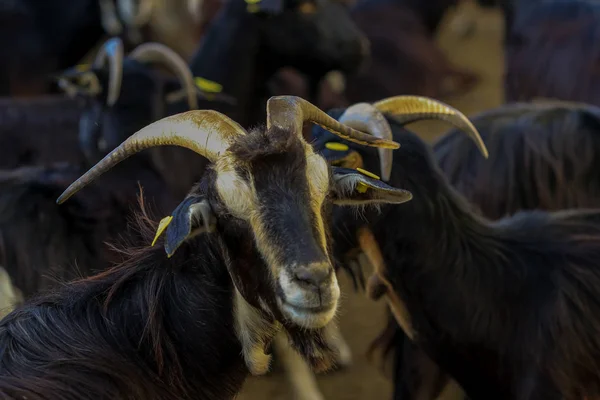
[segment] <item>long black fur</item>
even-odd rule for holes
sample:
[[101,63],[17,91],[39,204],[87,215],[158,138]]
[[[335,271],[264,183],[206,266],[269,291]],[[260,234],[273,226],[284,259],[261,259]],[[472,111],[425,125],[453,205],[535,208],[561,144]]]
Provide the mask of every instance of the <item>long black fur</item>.
[[[594,211],[576,211],[558,214],[540,212],[522,213],[493,224],[474,213],[471,206],[450,185],[436,165],[426,145],[412,133],[395,126],[394,137],[403,146],[395,153],[391,184],[414,192],[412,202],[396,207],[384,206],[381,213],[366,216],[382,248],[388,267],[388,276],[399,294],[407,304],[419,337],[417,342],[436,362],[457,379],[473,399],[537,399],[594,397],[599,392],[595,358],[600,348],[593,336],[599,322],[594,319],[598,306],[595,290],[598,278],[594,268],[600,249],[596,243],[600,237],[599,214]],[[344,250],[355,247],[351,233],[364,223],[337,213],[338,219],[334,225],[334,237]],[[378,161],[376,153],[361,149],[367,170],[378,170]],[[402,230],[389,221],[401,221]]]

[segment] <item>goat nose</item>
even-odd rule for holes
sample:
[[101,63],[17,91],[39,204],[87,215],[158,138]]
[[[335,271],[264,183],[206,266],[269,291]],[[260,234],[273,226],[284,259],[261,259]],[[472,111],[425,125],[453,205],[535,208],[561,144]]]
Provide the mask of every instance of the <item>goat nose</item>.
[[312,263],[304,266],[297,267],[294,273],[294,279],[301,284],[313,287],[317,289],[320,288],[331,281],[331,277],[333,272],[333,269],[329,263]]

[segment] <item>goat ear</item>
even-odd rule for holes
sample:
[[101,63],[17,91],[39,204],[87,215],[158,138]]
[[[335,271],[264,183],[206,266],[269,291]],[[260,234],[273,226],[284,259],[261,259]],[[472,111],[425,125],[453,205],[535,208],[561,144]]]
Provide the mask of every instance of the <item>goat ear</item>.
[[203,196],[189,196],[175,209],[171,216],[164,218],[160,224],[155,238],[152,245],[154,245],[159,236],[166,230],[165,250],[168,257],[172,256],[182,243],[191,238],[203,233],[214,232],[216,224],[216,219],[208,202]]
[[337,167],[333,167],[333,175],[334,185],[333,190],[334,200],[334,204],[341,205],[361,205],[383,203],[400,204],[408,201],[412,199],[412,193],[408,191],[391,187],[383,182],[375,175],[359,168],[357,170]]

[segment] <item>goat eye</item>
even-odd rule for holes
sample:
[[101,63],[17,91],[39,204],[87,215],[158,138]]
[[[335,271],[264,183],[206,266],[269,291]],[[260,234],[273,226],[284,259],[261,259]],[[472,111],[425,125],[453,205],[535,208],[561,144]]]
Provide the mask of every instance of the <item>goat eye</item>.
[[297,8],[300,13],[305,14],[314,14],[317,10],[317,9],[316,5],[312,2],[308,1],[309,2],[302,2]]

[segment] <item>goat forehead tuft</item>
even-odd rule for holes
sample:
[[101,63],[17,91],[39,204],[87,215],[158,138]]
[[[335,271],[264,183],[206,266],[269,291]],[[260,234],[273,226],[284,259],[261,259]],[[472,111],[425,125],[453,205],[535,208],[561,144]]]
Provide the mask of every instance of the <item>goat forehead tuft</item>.
[[240,137],[230,146],[229,150],[236,159],[246,162],[251,162],[272,155],[279,155],[284,154],[292,156],[297,155],[304,155],[304,151],[303,138],[292,132],[274,127],[268,130],[258,128],[251,131],[246,135]]

